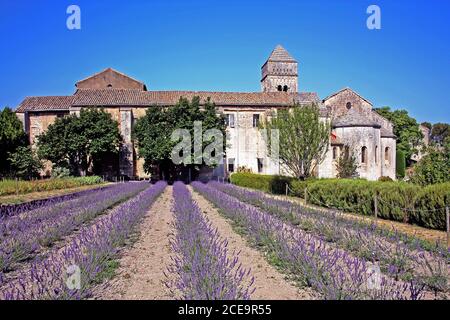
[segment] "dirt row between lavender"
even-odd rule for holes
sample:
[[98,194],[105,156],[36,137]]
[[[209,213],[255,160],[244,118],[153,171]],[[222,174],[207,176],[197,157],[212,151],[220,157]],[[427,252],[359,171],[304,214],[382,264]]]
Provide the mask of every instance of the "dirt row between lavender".
[[166,279],[164,274],[170,262],[171,250],[170,239],[174,233],[172,225],[173,220],[172,209],[173,202],[172,187],[167,187],[161,196],[159,196],[146,215],[140,225],[138,233],[139,237],[130,248],[125,248],[121,253],[119,261],[119,266],[112,279],[94,289],[94,299],[111,300],[168,300],[174,298],[164,283]]
[[294,282],[290,281],[281,273],[268,263],[261,253],[256,249],[251,247],[245,239],[234,231],[229,221],[219,214],[218,210],[208,201],[189,186],[193,199],[197,202],[203,213],[211,223],[213,227],[218,229],[220,235],[228,240],[228,246],[229,252],[240,252],[239,257],[239,261],[245,269],[251,269],[251,274],[255,280],[254,285],[255,291],[251,297],[253,300],[308,300],[315,299],[319,296],[310,289],[301,289],[296,286]]
[[[94,299],[115,300],[168,300],[176,298],[164,284],[166,280],[164,273],[171,262],[172,251],[169,240],[174,236],[172,207],[173,203],[172,187],[170,185],[153,205],[139,227],[139,236],[132,246],[123,250],[119,259],[119,266],[114,277],[94,290]],[[240,251],[239,260],[244,269],[251,269],[251,274],[255,279],[254,285],[255,291],[251,298],[263,300],[292,300],[313,299],[318,296],[308,289],[304,290],[297,287],[267,262],[261,253],[250,246],[244,238],[234,232],[229,222],[204,198],[189,187],[193,198],[197,202],[203,213],[220,233],[221,237],[227,239],[229,252]]]

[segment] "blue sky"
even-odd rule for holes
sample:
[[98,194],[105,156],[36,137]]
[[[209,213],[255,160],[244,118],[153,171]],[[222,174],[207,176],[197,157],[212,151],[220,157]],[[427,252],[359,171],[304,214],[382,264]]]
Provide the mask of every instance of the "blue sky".
[[[232,1],[180,1],[48,0],[33,1],[15,0],[0,0],[0,106],[16,107],[26,95],[68,95],[73,93],[75,82],[107,67],[112,67],[146,83],[150,90],[260,91],[260,68],[276,44],[282,44],[299,62],[299,86],[301,91],[315,91],[322,98],[348,85],[376,105],[407,109],[418,121],[450,122],[448,95],[450,80],[450,0],[410,0],[382,1],[378,0]],[[66,9],[71,3],[81,7],[81,30],[67,30],[66,25]],[[370,30],[366,28],[367,6],[376,4],[381,8],[382,30]]]

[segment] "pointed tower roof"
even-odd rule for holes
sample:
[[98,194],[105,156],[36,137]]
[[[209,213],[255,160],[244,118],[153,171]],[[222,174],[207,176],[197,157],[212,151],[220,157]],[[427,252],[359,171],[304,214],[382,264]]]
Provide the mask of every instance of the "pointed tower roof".
[[277,45],[275,49],[274,49],[269,57],[268,61],[279,62],[298,62],[288,53],[289,52],[280,45]]

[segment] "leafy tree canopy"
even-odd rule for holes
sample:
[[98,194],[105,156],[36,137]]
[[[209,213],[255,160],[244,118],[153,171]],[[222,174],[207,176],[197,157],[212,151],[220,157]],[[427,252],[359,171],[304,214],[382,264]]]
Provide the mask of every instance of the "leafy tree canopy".
[[27,136],[22,125],[22,122],[18,119],[16,115],[10,108],[6,107],[0,113],[0,175],[10,174],[11,169],[11,163],[9,159],[9,153],[12,153],[16,151],[18,147],[25,146],[27,145]]
[[411,179],[412,182],[422,185],[434,184],[448,182],[450,181],[450,137],[447,137],[444,143],[444,147],[433,146],[429,147],[426,154],[415,166],[413,175]]
[[337,178],[354,178],[358,177],[358,171],[357,173],[358,165],[357,158],[355,154],[349,146],[345,146],[338,159],[336,163]]
[[[145,159],[144,168],[147,173],[156,173],[156,168],[160,173],[164,172],[167,177],[179,174],[183,170],[187,168],[195,168],[194,160],[192,165],[173,165],[171,158],[172,151],[179,142],[171,140],[172,133],[177,129],[184,129],[188,130],[191,136],[191,142],[192,150],[194,147],[194,122],[198,121],[202,123],[202,129],[203,133],[209,129],[219,129],[224,138],[223,152],[225,151],[226,139],[226,129],[224,117],[218,115],[215,104],[209,100],[205,102],[202,108],[200,106],[200,97],[194,97],[191,102],[185,98],[181,98],[175,106],[165,107],[156,106],[148,108],[144,117],[138,119],[133,129],[133,137],[137,142],[139,156]],[[202,138],[202,150],[213,141],[213,138],[207,139]],[[193,149],[190,154],[194,156]]]
[[58,167],[70,169],[71,173],[75,175],[85,175],[92,166],[93,162],[98,160],[106,154],[117,154],[121,138],[118,127],[118,123],[112,119],[111,115],[103,110],[104,109],[82,109],[79,116],[72,115],[57,119],[53,124],[49,126],[47,131],[39,136],[37,140],[38,152],[41,157],[50,161]]
[[374,110],[378,113],[384,117],[392,122],[394,126],[394,133],[397,137],[397,149],[403,151],[408,162],[413,155],[417,153],[417,148],[421,147],[422,143],[423,135],[416,120],[410,116],[406,110],[397,110],[393,111],[388,107],[385,107]]
[[39,172],[43,169],[43,165],[41,161],[34,151],[32,150],[30,146],[25,147],[20,145],[14,153],[10,153],[8,158],[11,163],[12,169],[16,177],[29,180],[30,179],[39,177]]
[[297,177],[307,178],[311,176],[316,168],[324,159],[328,148],[331,130],[329,123],[321,121],[319,115],[319,109],[317,105],[310,105],[306,106],[294,105],[291,109],[280,110],[264,123],[262,127],[269,130],[267,134],[270,150],[273,142],[271,138],[271,130],[278,130],[279,136],[279,158],[280,164],[292,172]]
[[439,145],[443,145],[444,141],[450,136],[450,124],[444,123],[437,123],[432,126],[431,135],[431,140]]

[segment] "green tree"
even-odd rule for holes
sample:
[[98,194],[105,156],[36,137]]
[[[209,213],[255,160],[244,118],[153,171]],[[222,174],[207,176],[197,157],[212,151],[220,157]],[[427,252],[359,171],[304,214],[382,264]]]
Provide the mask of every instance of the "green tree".
[[118,127],[118,123],[112,119],[111,115],[103,110],[104,109],[82,109],[79,116],[72,115],[57,119],[53,124],[49,126],[47,131],[37,138],[38,153],[41,158],[51,161],[55,166],[69,169],[73,175],[86,175],[94,162],[99,162],[104,157],[117,156],[121,139]]
[[345,146],[338,159],[336,165],[337,177],[340,178],[354,178],[358,176],[357,169],[358,169],[358,165],[356,156],[349,146]]
[[0,176],[12,174],[11,162],[8,158],[10,153],[14,153],[17,149],[22,146],[26,146],[28,142],[27,137],[21,122],[16,115],[10,108],[6,107],[0,113]]
[[450,136],[450,125],[446,123],[437,123],[433,125],[431,132],[431,140],[439,145],[443,145],[444,141]]
[[329,123],[320,120],[319,109],[317,105],[311,105],[305,106],[295,105],[289,109],[280,110],[261,125],[261,128],[267,129],[267,137],[269,148],[272,149],[271,130],[278,130],[279,136],[279,160],[281,165],[293,173],[296,177],[305,178],[310,177],[318,165],[322,163],[328,150],[330,135],[331,131]]
[[406,171],[406,162],[405,155],[404,151],[400,150],[397,150],[396,157],[396,174],[398,178],[402,179],[405,177]]
[[384,107],[374,110],[378,113],[384,117],[392,122],[394,126],[394,133],[397,137],[397,149],[403,151],[405,154],[406,160],[409,165],[412,155],[417,154],[418,148],[422,146],[423,135],[416,120],[408,115],[408,112],[405,110],[397,110],[393,111],[388,107]]
[[[202,123],[202,128],[203,132],[210,129],[218,129],[224,138],[226,135],[226,129],[224,117],[218,115],[216,106],[208,99],[201,108],[200,97],[194,97],[191,102],[185,98],[180,98],[176,105],[168,107],[163,107],[155,106],[147,109],[145,116],[137,120],[133,130],[133,136],[137,144],[139,157],[144,158],[144,170],[148,173],[155,175],[159,174],[160,178],[164,178],[173,179],[188,171],[192,172],[196,174],[201,165],[206,164],[202,161],[194,161],[194,122],[198,121]],[[189,131],[191,138],[191,147],[192,145],[190,164],[175,165],[171,160],[172,151],[178,142],[171,139],[172,133],[177,129],[185,129]],[[202,139],[201,151],[215,139]],[[223,138],[223,152],[225,149],[227,139]]]
[[9,160],[11,164],[12,169],[16,177],[29,180],[30,179],[38,177],[40,172],[43,168],[43,164],[35,152],[31,148],[30,146],[25,147],[19,146],[14,153],[9,153]]
[[447,137],[444,143],[443,147],[436,146],[432,146],[428,148],[426,154],[415,166],[413,175],[411,179],[412,182],[422,185],[427,185],[448,182],[450,181],[450,137]]

